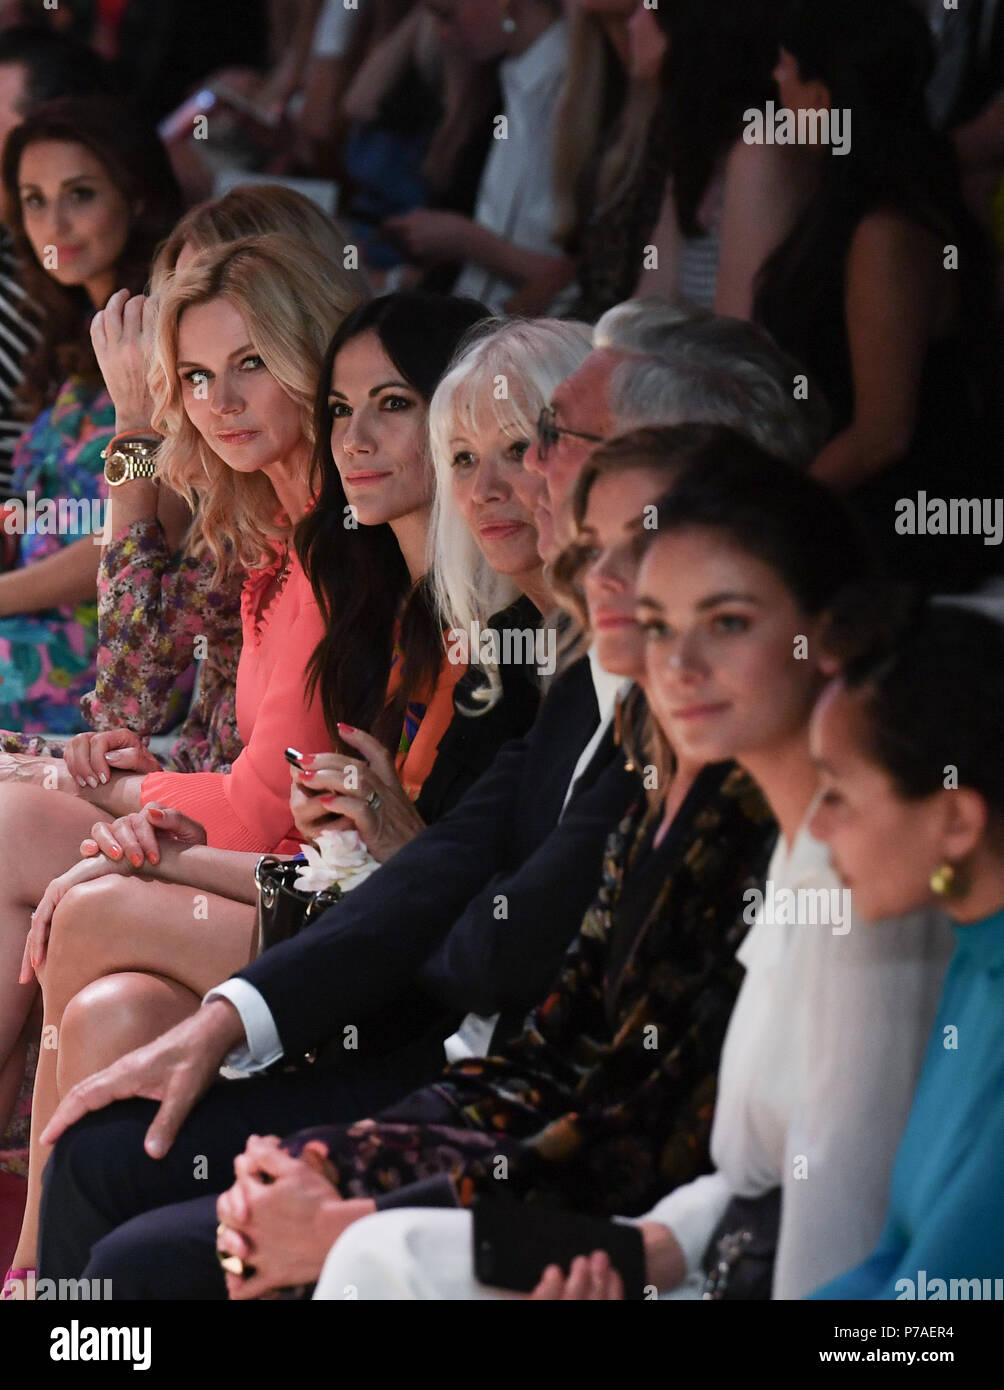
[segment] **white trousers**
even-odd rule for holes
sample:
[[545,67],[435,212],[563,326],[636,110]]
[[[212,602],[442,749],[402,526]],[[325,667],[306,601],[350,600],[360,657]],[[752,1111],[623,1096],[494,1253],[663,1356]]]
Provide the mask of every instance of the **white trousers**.
[[[475,1279],[473,1269],[472,1218],[468,1210],[418,1207],[393,1209],[368,1216],[350,1225],[329,1252],[314,1294],[316,1300],[362,1299],[392,1301],[418,1300],[457,1301],[516,1299],[525,1295],[483,1285]],[[692,1276],[676,1289],[660,1295],[660,1301],[687,1301],[700,1298],[703,1276]]]
[[429,1300],[481,1300],[517,1298],[521,1295],[479,1284],[473,1276],[472,1217],[466,1209],[397,1208],[367,1216],[349,1226],[331,1249],[314,1294],[314,1299]]

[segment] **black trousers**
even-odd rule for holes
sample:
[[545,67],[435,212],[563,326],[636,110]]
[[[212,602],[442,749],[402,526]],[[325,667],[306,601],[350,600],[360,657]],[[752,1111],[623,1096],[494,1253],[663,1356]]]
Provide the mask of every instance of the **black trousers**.
[[215,1198],[233,1183],[233,1162],[252,1133],[285,1135],[319,1124],[346,1123],[375,1114],[439,1075],[444,1065],[441,1041],[431,1039],[386,1059],[385,1074],[350,1077],[328,1068],[218,1082],[193,1110],[167,1155],[158,1161],[147,1157],[142,1143],[158,1104],[143,1100],[122,1101],[85,1117],[59,1140],[47,1165],[41,1206],[40,1277],[59,1279],[89,1276],[111,1278],[113,1299],[194,1299],[226,1297],[224,1284],[215,1257]]

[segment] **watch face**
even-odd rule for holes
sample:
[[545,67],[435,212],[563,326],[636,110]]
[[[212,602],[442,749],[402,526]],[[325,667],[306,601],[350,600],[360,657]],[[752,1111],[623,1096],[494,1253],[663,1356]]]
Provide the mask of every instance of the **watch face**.
[[115,486],[121,483],[126,479],[128,472],[128,465],[126,457],[120,453],[114,453],[106,460],[105,469],[105,478],[109,485]]

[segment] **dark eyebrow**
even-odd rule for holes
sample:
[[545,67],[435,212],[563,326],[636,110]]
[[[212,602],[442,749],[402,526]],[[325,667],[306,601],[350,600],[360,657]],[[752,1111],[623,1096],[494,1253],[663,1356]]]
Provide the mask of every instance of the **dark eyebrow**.
[[[392,388],[414,391],[415,388],[406,383],[399,381],[393,380],[378,384],[369,390],[367,394],[369,398],[373,398],[385,389]],[[336,396],[342,400],[347,400],[347,397],[340,391],[333,387],[328,392],[329,397]]]
[[756,596],[735,591],[723,591],[706,597],[696,605],[698,611],[704,611],[723,603],[734,602],[745,602],[758,606],[762,606],[762,601]]
[[[696,606],[697,611],[705,611],[723,603],[740,601],[762,606],[761,600],[755,596],[736,592],[724,591],[709,596],[699,602]],[[660,601],[638,594],[635,601],[636,607],[645,607],[661,611],[664,606]]]
[[[60,184],[61,188],[70,186],[76,183],[83,182],[98,181],[101,177],[96,174],[92,175],[82,174],[63,179]],[[40,188],[40,186],[33,183],[24,183],[19,185],[20,190]]]

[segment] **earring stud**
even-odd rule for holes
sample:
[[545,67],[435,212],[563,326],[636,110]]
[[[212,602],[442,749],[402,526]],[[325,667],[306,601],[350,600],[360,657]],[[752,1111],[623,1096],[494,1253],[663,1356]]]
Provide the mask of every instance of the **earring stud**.
[[954,866],[946,862],[935,869],[930,875],[930,887],[935,894],[942,897],[952,896],[956,887],[956,872]]

